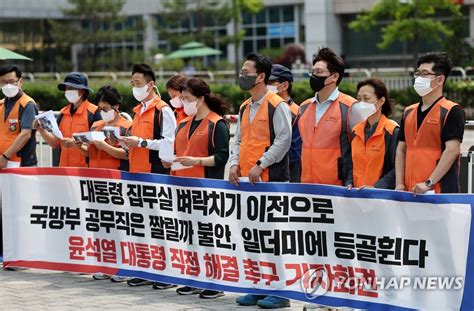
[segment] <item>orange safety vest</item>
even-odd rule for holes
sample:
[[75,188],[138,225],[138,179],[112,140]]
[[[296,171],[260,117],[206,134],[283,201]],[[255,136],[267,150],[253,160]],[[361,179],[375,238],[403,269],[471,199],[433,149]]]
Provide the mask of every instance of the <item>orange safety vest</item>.
[[[176,134],[175,146],[176,152],[176,156],[207,157],[213,154],[209,152],[209,146],[215,147],[214,136],[217,122],[223,119],[221,116],[211,111],[201,122],[189,138],[189,135],[193,117],[189,117],[183,120],[178,127]],[[176,176],[205,178],[205,166],[194,166],[190,168],[181,170],[173,171],[172,174]],[[213,133],[209,133],[211,129]]]
[[184,108],[177,108],[176,110],[175,108],[176,123],[179,124],[180,122],[188,117],[184,111]]
[[386,147],[385,143],[386,139],[386,135],[393,135],[394,131],[398,126],[395,122],[382,115],[375,131],[368,141],[365,141],[365,130],[367,121],[357,124],[354,128],[354,132],[355,136],[352,141],[351,146],[353,170],[354,187],[368,186],[374,186],[377,181],[382,177],[386,153]]
[[[444,126],[448,115],[452,108],[458,104],[442,98],[435,104],[428,113],[420,126],[417,125],[419,103],[410,106],[406,108],[403,115],[404,121],[404,130],[406,146],[405,176],[404,180],[407,191],[411,191],[417,183],[425,182],[430,176],[436,167],[438,162],[441,157],[444,147],[442,144],[442,129]],[[434,186],[435,193],[441,193],[441,181]],[[456,180],[451,180],[448,182],[459,184],[459,170],[453,175],[458,177]],[[457,160],[451,169],[459,169]]]
[[[275,134],[273,128],[273,115],[277,105],[285,101],[281,97],[274,93],[268,92],[264,99],[251,123],[250,122],[250,104],[252,100],[251,97],[243,103],[240,108],[240,121],[241,137],[239,163],[241,175],[247,177],[250,170],[268,149],[272,145]],[[283,182],[289,180],[289,161],[287,152],[283,160],[270,166],[264,170],[261,176],[262,181],[278,181]]]
[[[129,162],[126,160],[122,160],[114,157],[105,151],[97,149],[95,145],[90,144],[88,149],[89,157],[89,167],[94,168],[104,168],[113,169],[128,170],[124,164],[123,166],[123,161]],[[118,127],[120,132],[120,136],[125,136],[132,124],[132,122],[121,116],[116,123],[107,125],[109,126]],[[105,121],[101,120],[94,123],[91,128],[91,131],[101,131],[105,125]],[[111,141],[106,137],[106,142],[111,145],[115,147],[120,147],[119,141]]]
[[[133,121],[131,133],[132,136],[137,136],[143,139],[149,139],[153,140],[162,138],[162,109],[169,106],[166,102],[162,101],[158,96],[153,101],[142,114],[141,112],[142,104],[137,105],[133,110],[135,114]],[[136,147],[130,148],[129,154],[130,172],[135,173],[152,173],[169,174],[169,169],[164,168],[159,157],[159,152],[138,146]]]
[[292,114],[292,117],[295,118],[298,114],[299,107],[296,103],[292,101],[290,105],[289,106],[290,110]]
[[352,103],[356,101],[354,98],[341,92],[337,99],[333,102],[315,126],[316,104],[313,99],[309,99],[301,104],[299,113],[300,117],[298,123],[298,127],[302,142],[301,159],[301,183],[314,183],[336,185],[343,185],[343,181],[342,148],[343,135],[347,135],[347,140],[349,143],[348,122],[348,117]]
[[[97,110],[97,106],[91,103],[86,99],[78,108],[75,113],[71,115],[72,104],[70,104],[60,110],[59,122],[58,125],[60,130],[65,138],[72,138],[73,133],[88,132],[93,122],[93,117]],[[60,158],[59,167],[88,167],[87,158],[80,152],[79,148],[61,148],[60,153]]]
[[[10,112],[8,116],[5,115],[5,99],[0,101],[0,155],[6,152],[6,151],[13,143],[21,132],[20,121],[20,108],[25,108],[29,102],[35,102],[32,98],[25,94],[23,94],[16,102]],[[10,156],[10,161],[21,162],[21,157],[17,153]]]

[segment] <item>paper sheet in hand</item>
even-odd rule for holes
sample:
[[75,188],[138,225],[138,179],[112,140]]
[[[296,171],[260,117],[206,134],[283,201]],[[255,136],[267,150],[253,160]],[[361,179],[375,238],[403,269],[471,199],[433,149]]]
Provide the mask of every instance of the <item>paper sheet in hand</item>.
[[113,140],[120,140],[123,138],[120,134],[119,127],[105,126],[102,130],[106,138]]
[[19,168],[20,166],[20,162],[10,161],[8,161],[7,164],[6,168]]
[[178,162],[173,162],[171,168],[172,171],[174,171],[186,169],[192,168],[194,166],[185,166]]
[[173,144],[166,141],[164,141],[161,145],[160,147],[159,154],[160,159],[166,162],[168,162],[170,163],[174,161],[176,157],[175,158],[174,152],[174,148]]
[[50,132],[55,136],[60,139],[64,138],[62,133],[59,129],[56,119],[52,110],[49,110],[49,111],[39,114],[34,118],[40,123],[41,127]]
[[105,136],[103,132],[95,131],[93,131],[91,132],[74,133],[73,135],[73,139],[78,142],[89,143],[87,142],[94,141],[104,141],[106,137]]

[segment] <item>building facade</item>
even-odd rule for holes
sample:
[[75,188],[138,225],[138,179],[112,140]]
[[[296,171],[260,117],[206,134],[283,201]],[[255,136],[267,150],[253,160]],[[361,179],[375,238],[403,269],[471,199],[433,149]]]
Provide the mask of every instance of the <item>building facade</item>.
[[[264,9],[255,15],[242,12],[242,22],[235,28],[232,22],[224,24],[213,23],[211,17],[203,29],[212,33],[214,40],[207,44],[223,52],[216,60],[226,60],[231,63],[235,60],[235,50],[232,43],[223,42],[220,38],[234,34],[234,30],[244,30],[245,34],[238,50],[240,60],[249,52],[276,49],[280,49],[291,43],[301,44],[305,47],[306,60],[310,60],[313,53],[321,46],[328,46],[345,56],[348,63],[353,67],[389,67],[400,66],[411,59],[410,47],[405,44],[397,43],[385,50],[380,50],[376,46],[380,36],[380,26],[369,32],[358,32],[350,29],[348,25],[360,13],[371,8],[378,0],[264,0]],[[23,53],[35,59],[34,64],[26,64],[30,71],[56,71],[58,53],[50,35],[49,20],[64,20],[63,9],[69,6],[68,0],[1,0],[0,5],[0,45]],[[120,27],[126,28],[143,20],[146,27],[124,42],[103,43],[101,49],[108,50],[115,55],[122,55],[124,62],[117,67],[125,67],[126,60],[134,53],[140,54],[144,52],[149,55],[157,51],[170,52],[178,47],[167,40],[160,37],[159,27],[167,27],[163,23],[160,12],[162,11],[161,0],[126,0],[122,12],[127,18]],[[466,40],[474,44],[474,0],[464,0],[462,9],[464,16],[462,23],[466,25]],[[185,34],[197,27],[197,18],[191,13],[188,21],[170,30],[178,36]],[[82,47],[74,46],[69,55],[62,56],[71,60],[77,70],[81,61],[78,51]],[[424,45],[423,49],[427,51],[437,47]],[[96,70],[111,70],[104,67]]]

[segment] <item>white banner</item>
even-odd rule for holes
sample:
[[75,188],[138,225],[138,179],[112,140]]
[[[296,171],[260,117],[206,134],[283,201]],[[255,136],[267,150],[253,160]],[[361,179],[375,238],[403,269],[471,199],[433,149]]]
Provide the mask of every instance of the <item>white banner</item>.
[[183,178],[149,174],[132,174],[108,170],[34,168],[4,170],[3,197],[4,265],[94,273],[99,272],[212,289],[246,293],[269,294],[326,305],[368,308],[460,309],[473,310],[474,304],[467,291],[473,288],[471,236],[472,195],[428,195],[415,197],[409,193],[368,189],[359,191],[329,186],[271,183],[254,185],[243,183],[237,188],[225,181]]

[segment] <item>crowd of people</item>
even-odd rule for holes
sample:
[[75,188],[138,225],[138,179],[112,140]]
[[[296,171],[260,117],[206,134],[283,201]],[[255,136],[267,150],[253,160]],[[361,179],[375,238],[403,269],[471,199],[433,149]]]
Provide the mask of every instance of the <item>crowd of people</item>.
[[[152,173],[199,178],[228,179],[232,185],[239,186],[240,182],[281,182],[310,183],[342,186],[351,191],[369,187],[409,191],[419,195],[431,191],[438,193],[455,193],[460,191],[459,180],[460,145],[464,134],[464,112],[461,106],[443,97],[443,88],[453,66],[445,53],[431,53],[418,58],[414,75],[414,88],[420,97],[420,101],[404,109],[400,124],[389,118],[394,107],[387,88],[381,80],[372,77],[357,84],[357,99],[343,93],[338,87],[344,76],[345,65],[343,59],[329,48],[321,48],[313,57],[308,86],[314,91],[314,96],[299,104],[291,98],[293,75],[287,67],[274,63],[266,56],[254,53],[247,55],[239,76],[239,87],[251,95],[239,107],[234,146],[229,146],[230,132],[225,116],[229,107],[228,101],[218,94],[212,93],[208,84],[202,79],[177,75],[166,82],[166,89],[171,98],[169,105],[162,99],[156,87],[156,77],[151,67],[145,64],[134,64],[131,74],[131,88],[137,104],[133,110],[133,122],[121,116],[122,97],[114,86],[107,85],[97,90],[93,103],[89,102],[91,92],[86,75],[76,72],[68,74],[58,88],[63,92],[68,103],[58,114],[57,123],[64,137],[60,140],[34,119],[39,107],[22,89],[22,74],[20,68],[11,65],[0,68],[0,87],[6,98],[0,102],[0,168],[37,166],[35,137],[37,131],[49,145],[60,150],[59,167],[83,167],[125,170],[134,173]],[[279,297],[248,294],[237,299],[238,304],[248,306],[257,305],[263,308],[277,308],[289,306],[291,301]],[[74,133],[103,130],[105,126],[119,127],[121,138],[85,143],[72,139]],[[185,286],[175,290],[182,295],[198,294],[202,298],[215,298],[223,296],[223,292],[207,290]],[[129,286],[152,285],[156,290],[172,288],[176,285],[134,279],[112,277],[112,281],[127,281]],[[159,153],[167,143],[174,145],[175,161],[182,169],[174,170],[173,163],[162,160]],[[111,276],[96,274],[95,279],[105,279]],[[225,177],[225,167],[229,161],[229,175]]]

